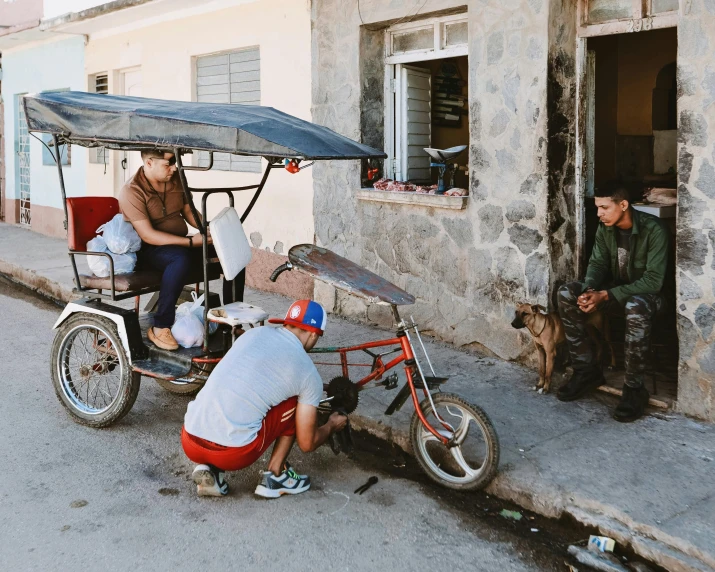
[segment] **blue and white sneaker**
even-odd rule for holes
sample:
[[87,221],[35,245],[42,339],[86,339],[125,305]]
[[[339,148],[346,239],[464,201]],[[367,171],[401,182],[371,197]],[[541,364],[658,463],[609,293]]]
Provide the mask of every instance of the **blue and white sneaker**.
[[201,464],[196,466],[192,474],[193,481],[197,486],[197,492],[198,496],[210,496],[219,497],[224,496],[228,493],[229,487],[225,479],[225,473],[210,465]]
[[261,480],[255,490],[255,494],[265,498],[277,498],[285,494],[298,494],[307,491],[311,486],[309,475],[301,475],[294,471],[288,463],[284,463],[284,469],[280,475],[276,476],[270,471],[265,471],[261,472]]

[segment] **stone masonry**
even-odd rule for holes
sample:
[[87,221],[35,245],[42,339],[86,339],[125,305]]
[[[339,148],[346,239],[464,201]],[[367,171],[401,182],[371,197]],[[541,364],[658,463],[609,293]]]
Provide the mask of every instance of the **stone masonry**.
[[[425,18],[462,11],[467,4],[469,43],[470,198],[465,210],[452,210],[413,204],[376,203],[357,199],[363,166],[354,161],[318,163],[314,166],[316,242],[376,272],[416,296],[416,305],[404,309],[428,332],[459,346],[474,347],[506,359],[529,359],[534,348],[529,335],[509,327],[515,304],[523,300],[553,308],[552,295],[558,285],[576,276],[578,210],[576,173],[577,73],[576,1],[566,0],[430,0]],[[692,0],[682,11],[679,32],[678,76],[680,112],[678,258],[680,361],[679,409],[703,418],[715,418],[713,379],[715,375],[715,151],[715,67],[711,60],[715,44],[715,0]],[[354,1],[316,0],[312,6],[313,36],[313,120],[351,138],[384,148],[384,31],[390,24],[413,14],[411,3],[400,1],[360,0],[360,14]],[[388,326],[392,317],[385,307],[367,307],[357,299],[316,282],[315,297],[335,312]]]

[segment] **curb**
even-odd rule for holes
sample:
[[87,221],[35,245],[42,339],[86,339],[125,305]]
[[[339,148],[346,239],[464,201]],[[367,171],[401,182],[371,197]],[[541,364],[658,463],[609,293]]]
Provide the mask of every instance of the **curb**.
[[[702,551],[684,539],[671,536],[654,527],[634,521],[626,514],[611,506],[581,496],[573,496],[567,491],[540,485],[530,487],[512,478],[508,470],[498,473],[495,479],[484,491],[502,500],[510,501],[541,516],[558,519],[567,515],[584,526],[598,529],[600,534],[612,537],[616,542],[628,547],[639,556],[672,572],[715,572],[715,556]],[[66,303],[78,297],[71,290],[52,280],[36,273],[0,259],[0,272],[14,281],[58,303]],[[396,445],[408,454],[413,455],[408,432],[392,428],[377,420],[353,413],[350,421],[354,429],[364,431],[386,443]]]

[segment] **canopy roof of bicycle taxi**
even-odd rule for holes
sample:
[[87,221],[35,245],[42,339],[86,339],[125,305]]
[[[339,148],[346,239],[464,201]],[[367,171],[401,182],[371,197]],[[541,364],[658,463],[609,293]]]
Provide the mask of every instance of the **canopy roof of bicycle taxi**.
[[374,159],[387,158],[383,151],[358,143],[327,128],[292,116],[273,108],[253,105],[189,102],[67,91],[32,94],[24,96],[23,102],[29,130],[56,135],[60,143],[123,150],[152,148],[170,150],[200,150],[250,156],[262,156],[269,159],[292,158],[307,160]]

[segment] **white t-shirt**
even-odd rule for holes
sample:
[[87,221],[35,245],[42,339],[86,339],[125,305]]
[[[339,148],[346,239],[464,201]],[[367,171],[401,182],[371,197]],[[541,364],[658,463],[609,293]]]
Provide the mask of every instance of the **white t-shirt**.
[[300,403],[318,406],[323,392],[322,380],[315,366],[298,338],[286,328],[265,326],[249,330],[239,337],[211,374],[195,400],[189,404],[185,418],[185,429],[190,434],[228,447],[241,447],[249,444],[255,439],[268,410],[291,397],[297,396]]

